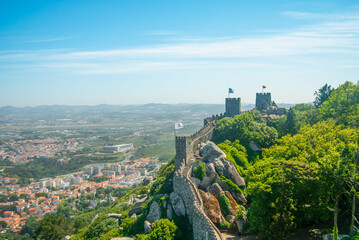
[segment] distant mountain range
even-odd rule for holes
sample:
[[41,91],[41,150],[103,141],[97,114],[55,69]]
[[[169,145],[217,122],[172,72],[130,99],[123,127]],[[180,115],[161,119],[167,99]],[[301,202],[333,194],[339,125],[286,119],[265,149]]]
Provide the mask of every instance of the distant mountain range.
[[[10,106],[0,107],[0,123],[11,123],[23,124],[23,121],[28,122],[48,121],[53,122],[53,121],[57,122],[65,120],[69,123],[74,122],[80,122],[95,123],[120,121],[123,122],[138,122],[144,120],[156,120],[160,121],[166,119],[175,121],[177,119],[197,119],[200,123],[203,118],[217,114],[224,113],[226,107],[222,104],[165,104],[149,103],[151,104],[139,105],[111,105],[103,104],[95,106],[79,106],[57,105],[45,105],[33,107],[14,107]],[[242,106],[242,111],[250,110],[254,108],[254,104],[248,104],[244,103]],[[295,104],[277,104],[281,107],[289,108]]]
[[[189,109],[187,110],[202,109],[216,109],[217,113],[219,109],[223,109],[219,112],[224,112],[224,104],[170,104],[148,103],[150,104],[138,105],[114,105],[102,104],[93,106],[83,105],[79,106],[65,105],[43,105],[32,107],[18,107],[8,106],[0,107],[0,115],[8,114],[25,113],[49,112],[64,111],[79,112],[96,111],[105,112],[126,111],[151,110],[155,109],[164,110],[182,110]],[[255,104],[246,103],[242,103],[242,110],[249,110],[254,108]],[[279,103],[278,106],[283,107],[288,109],[296,104]]]

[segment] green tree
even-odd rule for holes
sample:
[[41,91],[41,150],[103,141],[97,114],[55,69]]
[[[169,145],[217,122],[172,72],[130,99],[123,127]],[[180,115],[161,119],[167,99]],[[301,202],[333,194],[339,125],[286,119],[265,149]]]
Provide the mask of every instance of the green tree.
[[98,221],[96,221],[92,224],[90,226],[88,230],[85,235],[87,239],[97,238],[106,233],[114,229],[119,228],[118,221],[117,219],[111,218],[106,218],[106,219]]
[[136,220],[136,218],[130,217],[132,218],[128,218],[124,219],[121,225],[123,234],[126,236],[128,236],[134,234],[135,230],[134,227]]
[[[298,134],[285,136],[278,140],[278,144],[263,151],[263,160],[257,162],[246,171],[247,191],[252,202],[248,210],[248,216],[250,220],[250,231],[259,231],[268,235],[273,234],[272,227],[284,224],[289,230],[295,225],[302,226],[317,222],[325,222],[334,218],[328,207],[329,205],[334,209],[340,209],[334,205],[337,201],[336,196],[341,196],[350,189],[345,183],[352,178],[352,172],[353,157],[357,149],[358,133],[356,129],[345,128],[341,126],[336,126],[334,122],[320,122],[312,126],[307,125],[300,130]],[[284,209],[293,209],[286,213],[279,207],[275,208],[271,206],[280,206]],[[287,194],[283,194],[283,183],[285,183],[285,190]]]
[[200,161],[196,161],[198,162],[198,166],[193,169],[193,172],[194,176],[202,181],[203,179],[206,175],[206,168],[204,163]]
[[315,94],[314,106],[317,108],[324,102],[328,99],[331,94],[333,89],[330,85],[326,84],[324,86],[317,91],[315,91],[314,96]]
[[320,118],[324,120],[331,118],[337,121],[337,123],[352,126],[359,127],[359,83],[355,84],[351,82],[345,82],[344,84],[340,85],[337,89],[333,90],[330,96],[327,101],[322,104],[319,109],[320,114]]
[[221,119],[216,122],[216,127],[214,131],[214,135],[215,137],[214,141],[218,144],[228,140],[234,143],[237,139],[247,150],[248,156],[249,161],[253,160],[259,155],[250,149],[249,145],[252,141],[256,143],[262,147],[267,147],[272,146],[275,142],[278,135],[277,131],[275,128],[267,126],[265,122],[262,118],[259,111],[250,111],[252,112],[243,113],[232,118],[225,118]]
[[73,230],[70,220],[59,214],[49,214],[44,216],[40,222],[38,227],[35,232],[35,237],[41,239],[47,240],[48,239],[55,240],[59,240],[63,239],[66,235],[71,235]]
[[149,236],[149,239],[152,240],[170,240],[174,239],[177,227],[174,222],[167,219],[160,219],[153,224],[151,232]]
[[21,230],[21,232],[19,232],[23,235],[27,234],[30,236],[28,237],[33,237],[35,234],[35,232],[39,225],[39,221],[37,220],[35,216],[31,216],[25,223],[25,224]]
[[4,221],[0,221],[0,224],[1,228],[6,228],[7,227],[7,223]]

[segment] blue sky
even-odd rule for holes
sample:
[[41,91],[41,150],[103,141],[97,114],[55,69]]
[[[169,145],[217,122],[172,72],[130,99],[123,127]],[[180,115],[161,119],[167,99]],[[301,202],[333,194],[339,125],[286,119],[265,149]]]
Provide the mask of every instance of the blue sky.
[[295,103],[314,101],[313,91],[328,83],[335,87],[348,80],[355,82],[359,80],[359,2],[350,0],[342,1],[257,1],[223,0],[211,1],[192,0],[170,1],[147,0],[137,1],[131,0],[35,1],[0,0],[0,106],[30,106],[59,104],[76,105],[165,103],[223,103],[230,86],[244,103],[255,103],[255,93],[261,91],[261,86],[265,84],[276,102]]

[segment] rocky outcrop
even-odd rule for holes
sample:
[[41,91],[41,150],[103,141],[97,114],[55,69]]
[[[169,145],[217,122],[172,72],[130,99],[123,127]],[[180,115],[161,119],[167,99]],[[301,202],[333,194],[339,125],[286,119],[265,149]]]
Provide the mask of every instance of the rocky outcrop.
[[147,186],[148,185],[153,181],[153,177],[151,176],[146,176],[143,180],[142,184],[143,182],[143,186]]
[[230,202],[231,208],[232,215],[233,214],[235,214],[236,208],[238,205],[234,198],[233,197],[230,192],[226,191],[225,194],[228,198]]
[[216,197],[218,197],[222,192],[223,194],[223,190],[222,188],[218,183],[214,183],[214,185],[213,183],[209,189],[209,192],[215,196]]
[[143,211],[141,206],[137,206],[139,207],[135,207],[131,209],[128,213],[129,216],[132,216],[133,214],[140,215]]
[[242,205],[246,205],[247,204],[247,200],[243,194],[242,193],[238,193],[232,192],[232,195],[233,197],[236,201],[237,202]]
[[208,142],[205,146],[201,148],[200,153],[202,157],[203,155],[203,161],[206,162],[214,162],[215,160],[216,159],[221,156],[226,157],[225,153],[215,144],[212,142]]
[[144,232],[145,234],[149,234],[151,231],[151,223],[149,221],[145,220],[144,225]]
[[183,201],[181,196],[177,193],[176,192],[172,192],[170,195],[170,198],[171,204],[176,215],[181,216],[185,216],[186,214],[186,210],[185,205]]
[[235,220],[235,216],[233,215],[230,215],[226,216],[226,221],[230,223],[233,223]]
[[194,177],[190,177],[191,181],[196,185],[197,189],[201,183],[201,180],[197,179],[199,178]]
[[139,195],[135,197],[133,201],[134,205],[134,207],[138,207],[144,203],[148,198],[146,194],[142,195]]
[[169,220],[172,220],[173,216],[173,212],[171,204],[168,204],[168,206],[166,210],[166,215]]
[[222,174],[226,177],[233,181],[236,185],[241,186],[245,186],[245,182],[244,178],[241,177],[238,172],[236,168],[233,163],[226,160],[225,160],[221,162],[223,162],[223,172]]
[[165,208],[167,208],[167,201],[168,200],[164,199],[162,200],[161,201],[161,205]]
[[244,221],[242,220],[236,220],[235,222],[239,233],[243,233],[243,229]]
[[152,201],[152,203],[151,203],[149,212],[146,218],[150,223],[153,223],[161,218],[161,210],[159,205],[156,201]]
[[224,221],[224,218],[221,212],[220,206],[218,201],[211,193],[202,191],[203,190],[199,190],[199,192],[202,198],[203,204],[203,209],[206,214],[211,221],[218,224]]

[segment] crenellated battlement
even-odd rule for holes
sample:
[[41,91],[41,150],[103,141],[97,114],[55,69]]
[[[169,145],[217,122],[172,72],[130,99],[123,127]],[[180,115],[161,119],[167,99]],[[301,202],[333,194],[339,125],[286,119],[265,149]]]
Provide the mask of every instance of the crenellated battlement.
[[232,117],[236,115],[240,114],[241,110],[241,99],[239,98],[226,98],[225,105],[225,114]]
[[260,110],[265,110],[272,106],[271,93],[256,93],[256,109],[262,111]]
[[204,126],[196,132],[189,136],[176,136],[175,141],[176,152],[175,165],[176,170],[174,175],[173,182],[174,191],[180,195],[184,201],[189,218],[193,225],[193,229],[194,239],[222,240],[223,239],[220,232],[217,228],[204,212],[202,199],[195,184],[191,181],[190,176],[192,169],[191,160],[196,158],[199,154],[201,142],[206,142],[212,139],[216,120],[226,117],[231,117],[240,114],[240,98],[226,98],[226,112],[224,113],[213,115],[204,119]]
[[256,93],[256,96],[261,95],[266,96],[267,95],[271,95],[271,93],[270,92],[266,92],[264,93]]

